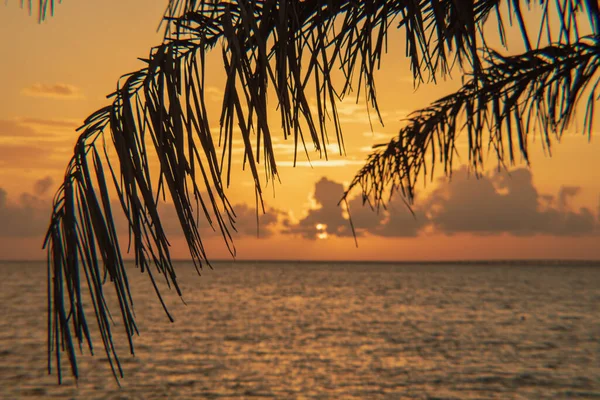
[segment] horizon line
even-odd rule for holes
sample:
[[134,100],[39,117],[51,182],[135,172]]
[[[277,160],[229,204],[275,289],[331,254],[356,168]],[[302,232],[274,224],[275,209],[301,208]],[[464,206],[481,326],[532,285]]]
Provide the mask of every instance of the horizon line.
[[[583,264],[585,263],[600,264],[600,259],[556,258],[541,259],[539,258],[500,258],[478,259],[450,259],[428,260],[423,259],[407,260],[351,260],[319,259],[253,259],[218,258],[203,262],[208,264],[217,263],[327,263],[342,264],[346,263],[357,264],[363,263],[374,264],[399,264],[403,265],[418,264],[505,264],[514,264],[518,263],[529,264],[537,263],[546,264]],[[47,263],[45,259],[0,259],[0,263],[21,263],[34,262]],[[173,259],[172,263],[193,263],[193,259],[185,259]],[[126,263],[130,263],[136,260],[132,258],[122,260]]]

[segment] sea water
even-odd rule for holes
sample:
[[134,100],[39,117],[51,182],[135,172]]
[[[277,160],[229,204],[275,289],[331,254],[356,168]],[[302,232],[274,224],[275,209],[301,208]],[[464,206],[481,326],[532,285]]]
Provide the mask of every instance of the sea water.
[[[0,263],[0,398],[161,399],[287,398],[434,399],[571,399],[600,398],[600,266],[589,264],[578,265],[525,263],[483,264],[419,264],[237,262],[215,264],[215,270],[205,270],[200,278],[190,263],[176,264],[186,304],[172,291],[165,290],[166,303],[176,322],[170,324],[155,295],[147,275],[131,266],[129,272],[140,335],[134,338],[135,356],[130,355],[122,326],[117,319],[114,335],[125,376],[118,385],[111,373],[100,341],[96,339],[94,357],[85,349],[78,359],[81,376],[76,384],[69,376],[69,367],[64,365],[65,383],[57,385],[56,375],[47,375],[46,332],[46,268],[44,263]],[[119,314],[113,300],[113,314]]]

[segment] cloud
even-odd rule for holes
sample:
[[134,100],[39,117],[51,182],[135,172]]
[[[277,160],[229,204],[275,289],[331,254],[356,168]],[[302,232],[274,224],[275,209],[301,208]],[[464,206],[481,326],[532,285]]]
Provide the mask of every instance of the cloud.
[[[344,192],[344,188],[342,184],[323,177],[315,184],[315,188],[311,198],[313,205],[299,221],[294,222],[289,217],[284,220],[284,233],[299,235],[308,239],[326,238],[330,236],[348,237],[353,235],[347,211],[344,204],[338,205]],[[347,203],[356,235],[361,236],[368,234],[382,236],[411,237],[416,236],[426,220],[425,218],[414,218],[406,206],[401,201],[399,197],[394,199],[385,210],[375,211],[368,206],[364,205],[360,196],[356,196]]]
[[507,233],[512,235],[525,236],[540,234],[563,236],[580,236],[594,233],[597,229],[596,217],[587,207],[572,211],[570,201],[581,189],[567,186],[561,188],[557,196],[540,195],[534,185],[531,172],[526,169],[516,169],[507,174],[497,173],[476,179],[469,176],[467,169],[463,167],[452,174],[452,182],[444,182],[421,204],[421,209],[426,211],[428,218],[436,231],[448,234],[462,233],[491,234]]
[[[345,150],[341,150],[340,146],[336,143],[326,144],[324,149],[318,150],[310,144],[307,143],[306,150],[301,142],[296,146],[291,139],[284,142],[275,140],[272,147],[277,157],[287,158],[277,162],[277,166],[288,167],[294,167],[293,156],[296,152],[298,158],[305,159],[308,153],[308,160],[296,161],[295,166],[300,167],[322,166],[325,167],[329,166],[332,167],[358,164],[364,164],[356,160],[345,160],[327,161],[325,157],[344,155]],[[244,141],[240,140],[233,140],[233,145],[231,150],[232,154],[243,154],[245,151]],[[243,163],[242,159],[237,159],[232,162],[240,164]],[[253,153],[256,154],[256,147],[253,143]],[[222,147],[222,143],[219,147]]]
[[65,132],[70,132],[75,140],[75,130],[79,125],[75,120],[61,119],[25,118],[19,119],[5,120],[0,120],[0,139],[14,139],[10,142],[20,141],[23,142],[34,139],[37,143],[42,138],[48,139],[65,138]]
[[381,224],[374,229],[369,231],[371,234],[388,237],[414,237],[418,236],[422,229],[426,227],[428,223],[428,219],[422,210],[416,206],[412,208],[412,213],[408,206],[404,203],[399,195],[396,195],[387,207],[387,210],[383,211],[385,217]]
[[278,161],[277,164],[278,167],[309,167],[313,168],[316,167],[320,168],[325,167],[341,167],[359,165],[364,165],[364,161],[356,160],[342,159],[340,160],[325,160],[303,161],[296,161],[296,164],[292,161]]
[[257,217],[256,209],[245,204],[241,203],[233,206],[234,211],[236,215],[235,220],[235,227],[239,235],[266,237],[272,236],[276,231],[276,227],[280,218],[280,216],[283,217],[283,213],[277,209],[267,208],[263,214],[260,210]]
[[[6,190],[0,187],[0,237],[36,237],[43,238],[47,228],[52,208],[51,197],[55,183],[49,175],[35,181],[31,192],[23,192],[11,201]],[[226,221],[231,234],[235,237],[247,236],[256,237],[266,238],[275,234],[280,223],[284,216],[282,212],[276,209],[267,207],[264,214],[261,210],[258,215],[258,228],[255,208],[244,204],[234,204],[233,208],[235,215],[235,231]],[[181,236],[182,232],[176,211],[172,204],[160,203],[159,212],[162,226],[168,236]],[[122,210],[121,203],[116,199],[111,199],[111,207],[116,228],[120,238],[126,246],[128,235],[128,224]],[[218,225],[212,215],[214,228],[213,230],[200,209],[199,231],[202,238],[220,236]]]
[[54,98],[59,99],[75,99],[81,97],[79,88],[69,84],[63,83],[46,84],[42,83],[36,83],[28,87],[22,89],[22,94],[32,97]]
[[[277,209],[265,207],[265,214],[259,209],[257,226],[257,218],[256,209],[243,203],[239,203],[232,206],[235,216],[234,229],[225,217],[225,224],[234,238],[237,236],[251,236],[264,238],[269,237],[276,233],[279,220],[283,218],[283,213]],[[159,203],[159,213],[162,227],[167,235],[179,236],[183,235],[182,230],[176,210],[172,203]],[[198,210],[198,228],[201,238],[221,235],[218,223],[208,203],[207,208],[211,211],[212,227],[206,218],[202,209]],[[122,211],[121,204],[117,201],[112,201],[111,204],[116,220],[117,230],[121,236],[127,232],[127,223]],[[205,202],[208,202],[208,198],[203,196]]]
[[[416,215],[411,214],[399,195],[394,196],[385,208],[376,213],[367,205],[363,205],[360,195],[349,199],[349,207],[357,236],[401,237],[406,238],[422,235],[426,232],[447,235],[453,234],[532,236],[536,235],[580,237],[598,235],[600,231],[600,220],[596,214],[586,207],[576,209],[572,206],[573,200],[581,191],[580,187],[564,186],[554,195],[540,194],[534,185],[531,173],[528,169],[512,170],[510,174],[500,173],[485,175],[477,179],[470,177],[465,167],[454,172],[451,182],[440,180],[437,187],[429,195],[418,198],[412,209]],[[323,177],[316,183],[311,197],[312,203],[300,219],[296,219],[280,210],[268,208],[265,213],[259,213],[259,237],[269,237],[278,234],[294,235],[312,240],[330,237],[352,237],[352,231],[345,206],[338,204],[344,191],[343,184]],[[42,237],[46,228],[50,211],[50,199],[46,197],[50,192],[54,182],[49,176],[35,182],[31,193],[23,193],[13,202],[9,201],[5,190],[0,189],[0,236],[7,237]],[[255,237],[257,232],[255,208],[246,204],[234,204],[237,234],[231,229],[231,233],[238,237]],[[172,206],[162,205],[160,209],[161,220],[167,235],[182,236],[176,212]],[[127,224],[121,215],[120,204],[113,200],[114,213],[121,238],[126,241]],[[200,233],[203,238],[220,235],[217,224],[213,231],[201,212]],[[600,214],[600,203],[596,212]]]
[[53,179],[49,176],[45,176],[47,177],[37,180],[34,184],[34,191],[37,196],[45,195],[52,186],[53,184]]
[[399,195],[393,196],[391,200],[386,204],[386,207],[375,210],[367,203],[363,203],[362,196],[358,195],[353,198],[349,201],[349,206],[350,214],[357,236],[362,236],[366,234],[387,237],[416,237],[422,228],[424,228],[428,221],[425,215],[418,208],[412,207],[412,211],[402,199]]
[[[336,105],[339,117],[339,121],[343,124],[357,124],[374,125],[379,124],[379,117],[376,110],[366,104],[363,99],[359,103],[355,97],[349,96],[338,102]],[[389,114],[385,111],[381,111],[381,118],[385,121]]]
[[0,120],[0,138],[17,139],[29,138],[34,137],[38,137],[43,136],[36,132],[32,127],[24,125],[17,121],[13,120]]
[[31,126],[35,128],[55,129],[66,130],[74,130],[82,124],[76,120],[68,119],[51,119],[39,118],[28,117],[22,118],[19,121],[22,125]]
[[[26,169],[43,167],[64,169],[64,164],[70,153],[76,137],[74,130],[67,128],[68,125],[72,126],[72,121],[67,120],[51,119],[24,118],[20,119],[0,120],[0,166],[6,168]],[[70,134],[64,134],[70,130]]]
[[39,237],[42,239],[48,224],[51,209],[49,200],[40,198],[36,195],[28,193],[22,193],[16,202],[9,202],[7,192],[2,188],[0,188],[0,222],[0,237]]
[[[571,209],[572,199],[582,190],[578,187],[563,186],[556,196],[539,194],[534,185],[531,172],[525,168],[511,171],[510,175],[499,173],[478,178],[470,177],[466,168],[459,168],[452,176],[451,183],[444,179],[438,180],[438,186],[429,196],[416,199],[411,213],[399,194],[394,195],[384,209],[375,212],[357,196],[349,200],[349,208],[357,236],[369,235],[387,237],[415,237],[425,232],[449,235],[464,233],[479,235],[509,234],[515,236],[549,235],[554,236],[574,236],[595,235],[600,233],[600,219],[589,208]],[[329,236],[347,237],[353,234],[344,208],[337,205],[345,189],[342,184],[322,177],[316,184],[312,200],[313,204],[300,220],[285,219],[283,233],[299,235],[308,239],[325,238]],[[600,204],[597,211],[600,216]]]
[[319,237],[324,238],[330,235],[341,236],[343,237],[352,235],[351,229],[348,220],[344,217],[342,208],[337,204],[341,198],[344,191],[343,185],[323,177],[315,185],[314,193],[312,197],[314,201],[314,208],[308,210],[307,215],[299,221],[295,223],[288,218],[284,222],[284,233],[293,234],[298,234],[304,238],[315,239]]
[[374,210],[367,204],[363,202],[361,196],[357,196],[348,201],[348,206],[351,219],[354,226],[356,235],[358,236],[362,236],[367,233],[376,231],[384,223],[385,219],[384,212],[378,212]]
[[361,136],[381,142],[382,141],[388,142],[393,138],[398,136],[398,132],[397,130],[395,131],[386,132],[376,131],[364,131]]
[[[55,185],[54,181],[49,175],[35,181],[31,192],[25,192],[10,200],[6,190],[0,187],[0,237],[37,237],[42,239],[47,229],[52,208],[51,196]],[[248,236],[257,237],[266,238],[275,234],[283,216],[282,212],[273,208],[266,208],[265,213],[259,211],[257,228],[257,217],[255,208],[244,204],[235,204],[233,208],[235,213],[235,230],[228,225],[230,232],[234,237]],[[181,236],[182,232],[176,211],[172,204],[161,203],[159,210],[162,226],[168,236]],[[120,238],[126,246],[128,235],[128,225],[120,203],[117,199],[111,199],[111,206],[116,228]],[[213,216],[214,231],[210,226],[200,209],[200,221],[199,230],[202,238],[222,235]]]
[[211,101],[218,102],[222,101],[224,94],[223,90],[217,87],[213,86],[206,86],[204,89],[205,95],[208,95],[208,97]]
[[10,167],[29,168],[38,167],[45,164],[51,151],[50,149],[37,145],[14,144],[8,143],[0,143],[0,166],[5,167]]

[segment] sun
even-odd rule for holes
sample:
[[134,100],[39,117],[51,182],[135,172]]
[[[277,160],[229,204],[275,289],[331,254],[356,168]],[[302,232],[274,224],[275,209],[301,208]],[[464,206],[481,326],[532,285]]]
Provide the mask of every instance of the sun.
[[327,239],[328,237],[328,236],[327,232],[322,232],[317,234],[317,238],[323,240],[323,239]]
[[326,230],[327,226],[326,224],[319,223],[315,225],[317,232],[317,233],[316,237],[319,239],[326,239],[328,238],[328,234]]

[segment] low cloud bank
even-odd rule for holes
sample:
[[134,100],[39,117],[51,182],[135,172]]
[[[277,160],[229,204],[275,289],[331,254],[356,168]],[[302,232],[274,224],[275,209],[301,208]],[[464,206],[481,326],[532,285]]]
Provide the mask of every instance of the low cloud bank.
[[0,237],[40,237],[40,244],[48,224],[51,210],[51,204],[48,198],[43,197],[48,191],[53,182],[50,177],[45,177],[35,182],[34,187],[34,193],[23,192],[16,201],[9,201],[6,190],[0,187]]
[[[451,181],[439,179],[437,188],[429,195],[416,201],[411,213],[398,194],[377,214],[367,206],[363,207],[360,196],[352,198],[349,203],[353,223],[359,236],[366,234],[389,237],[415,237],[425,230],[446,235],[465,233],[481,235],[509,234],[516,236],[548,235],[557,236],[580,236],[597,234],[600,230],[600,204],[596,214],[588,208],[572,209],[571,202],[581,191],[580,187],[562,186],[556,196],[540,194],[534,185],[531,173],[528,169],[517,169],[510,172],[486,175],[477,179],[469,174],[466,168],[459,168],[452,176]],[[306,211],[306,216],[296,222],[286,219],[284,233],[300,235],[308,239],[316,239],[325,232],[329,235],[344,237],[351,235],[350,225],[345,212],[337,204],[343,193],[343,185],[323,177],[315,186],[313,197],[316,207]]]
[[[517,169],[510,172],[486,175],[476,180],[464,167],[454,172],[451,181],[441,179],[433,192],[417,199],[411,213],[398,194],[378,213],[363,205],[361,197],[357,195],[349,200],[348,204],[357,236],[374,236],[403,238],[416,237],[425,233],[449,235],[465,233],[477,235],[492,235],[507,234],[515,236],[546,235],[564,237],[592,236],[600,234],[600,202],[595,212],[586,207],[574,209],[572,200],[582,192],[580,187],[564,186],[554,195],[541,194],[534,185],[531,173],[528,169]],[[298,220],[289,213],[272,207],[258,213],[258,226],[256,209],[245,204],[234,204],[236,224],[230,230],[234,237],[249,236],[266,238],[276,235],[296,236],[311,240],[324,239],[330,236],[353,237],[345,204],[338,205],[344,190],[343,184],[322,177],[314,186],[311,204]],[[49,176],[35,182],[31,191],[23,193],[14,200],[9,201],[6,191],[0,187],[0,237],[42,237],[48,224],[54,183]],[[160,205],[162,222],[167,235],[182,235],[176,212],[172,206]],[[201,212],[199,226],[202,238],[221,234],[217,225],[211,226]],[[118,231],[125,234],[127,230],[126,219],[122,217],[119,202],[114,200],[113,205]]]
[[533,184],[531,172],[526,169],[516,169],[508,175],[499,173],[479,179],[469,178],[466,169],[459,169],[452,177],[452,183],[442,183],[422,204],[422,209],[427,210],[427,218],[436,231],[448,234],[465,232],[479,234],[493,234],[506,233],[519,236],[528,236],[538,234],[561,236],[580,236],[594,233],[598,227],[597,219],[593,212],[586,207],[574,211],[570,205],[571,201],[580,191],[580,187],[562,186],[556,196],[541,195]]

